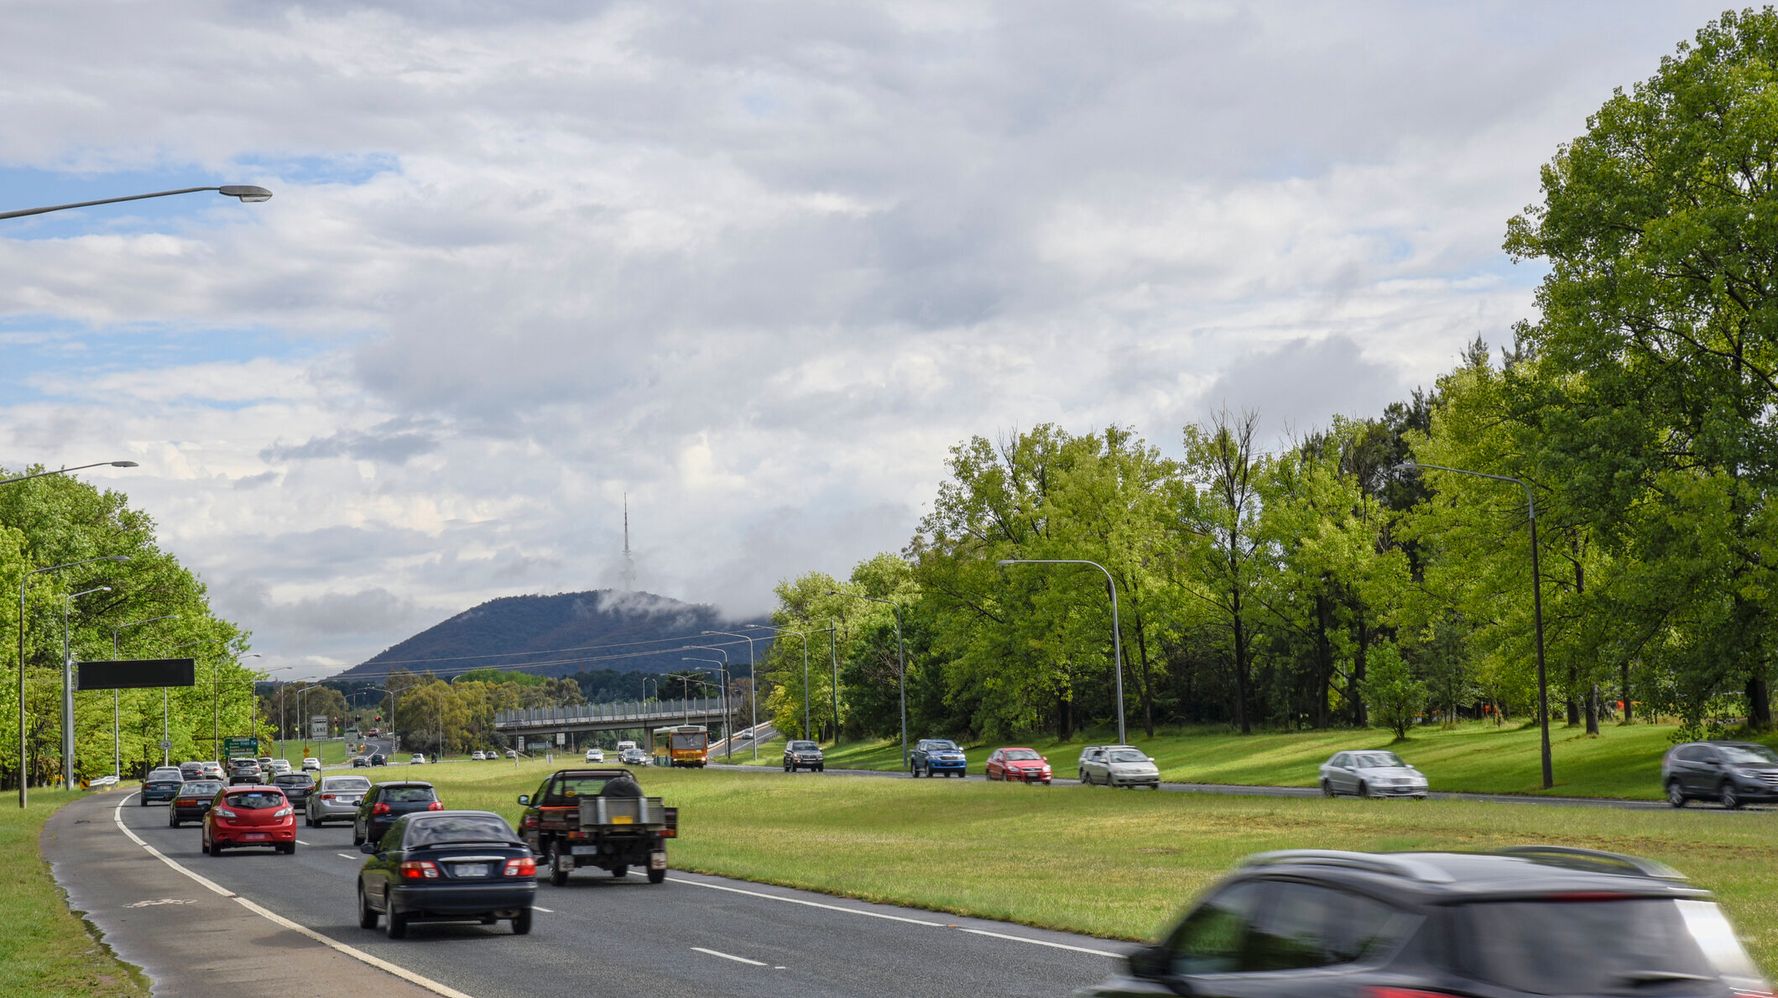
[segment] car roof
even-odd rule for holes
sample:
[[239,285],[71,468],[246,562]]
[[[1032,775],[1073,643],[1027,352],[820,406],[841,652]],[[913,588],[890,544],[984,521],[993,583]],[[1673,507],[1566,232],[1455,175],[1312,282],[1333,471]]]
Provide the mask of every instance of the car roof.
[[1658,861],[1594,850],[1542,845],[1509,847],[1492,853],[1427,852],[1367,853],[1326,850],[1287,850],[1257,854],[1243,861],[1242,873],[1263,876],[1283,875],[1370,883],[1390,892],[1416,894],[1423,902],[1460,901],[1487,898],[1601,892],[1693,898],[1710,897],[1709,892],[1688,885],[1683,875]]
[[282,788],[272,784],[240,784],[240,785],[225,786],[224,790],[228,793],[259,791],[270,791],[283,794]]
[[393,781],[387,781],[376,784],[378,788],[387,787],[421,787],[432,789],[433,785],[430,782],[418,780],[397,780]]

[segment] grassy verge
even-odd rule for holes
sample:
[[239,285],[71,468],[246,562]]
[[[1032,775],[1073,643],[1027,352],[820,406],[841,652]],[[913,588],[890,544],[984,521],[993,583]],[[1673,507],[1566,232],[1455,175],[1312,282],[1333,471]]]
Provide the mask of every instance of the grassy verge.
[[[1341,749],[1389,748],[1427,773],[1434,790],[1486,793],[1520,793],[1659,800],[1660,758],[1672,744],[1673,726],[1656,724],[1606,725],[1598,737],[1586,737],[1584,729],[1556,726],[1551,733],[1555,788],[1541,790],[1539,733],[1536,728],[1472,723],[1449,729],[1421,728],[1399,743],[1390,731],[1378,729],[1253,734],[1245,737],[1220,729],[1178,729],[1160,732],[1153,740],[1135,733],[1132,740],[1156,759],[1166,781],[1313,787],[1319,764]],[[827,765],[836,769],[900,770],[900,739],[828,746]],[[1046,738],[1022,743],[1048,756],[1060,776],[1074,776],[1081,746],[1110,740],[1110,732],[1093,732],[1065,743]],[[971,772],[978,772],[995,745],[969,745]],[[762,747],[761,764],[777,764],[777,753],[767,760]]]
[[[680,808],[682,837],[673,848],[674,867],[1116,938],[1148,938],[1192,897],[1249,853],[1275,848],[1484,849],[1518,843],[1558,843],[1617,851],[1666,860],[1717,893],[1755,957],[1769,973],[1778,972],[1778,864],[1771,863],[1772,816],[1701,811],[1635,811],[1444,802],[1248,798],[1133,792],[1071,787],[1032,788],[953,781],[907,781],[651,770],[640,773],[646,789]],[[443,764],[427,772],[449,806],[488,808],[515,820],[521,811],[513,797],[533,791],[550,767],[535,763],[480,765]]]
[[0,993],[26,995],[140,996],[149,994],[148,984],[137,969],[121,962],[89,932],[88,926],[69,910],[65,896],[54,880],[38,846],[43,826],[55,809],[85,794],[38,790],[32,792],[30,808],[0,807],[0,880],[8,886],[0,895],[0,920],[10,928],[0,938]]

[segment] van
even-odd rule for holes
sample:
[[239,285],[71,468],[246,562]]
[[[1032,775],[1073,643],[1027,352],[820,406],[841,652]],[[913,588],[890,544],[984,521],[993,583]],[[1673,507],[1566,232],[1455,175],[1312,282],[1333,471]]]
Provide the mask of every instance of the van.
[[628,749],[634,749],[638,747],[636,741],[626,740],[617,742],[616,747],[617,753],[621,753]]

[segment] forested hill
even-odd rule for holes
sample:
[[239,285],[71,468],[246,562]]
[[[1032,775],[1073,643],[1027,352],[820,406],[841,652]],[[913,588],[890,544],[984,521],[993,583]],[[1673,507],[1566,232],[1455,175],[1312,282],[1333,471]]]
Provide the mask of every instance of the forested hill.
[[736,663],[747,662],[746,644],[733,639],[710,639],[698,637],[704,629],[740,630],[744,622],[729,620],[711,606],[687,603],[647,593],[600,590],[574,593],[505,597],[485,602],[418,633],[335,677],[342,680],[371,679],[402,669],[448,677],[477,667],[518,668],[535,675],[558,676],[603,669],[660,672],[684,669],[683,656],[719,657],[713,652],[683,650],[685,645],[737,641],[729,656]]

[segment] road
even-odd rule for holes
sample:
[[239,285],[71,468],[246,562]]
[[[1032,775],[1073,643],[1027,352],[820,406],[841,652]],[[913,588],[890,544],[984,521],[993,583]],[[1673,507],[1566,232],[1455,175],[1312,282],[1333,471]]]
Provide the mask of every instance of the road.
[[[293,857],[249,850],[213,858],[200,853],[197,827],[168,828],[164,806],[139,807],[133,796],[103,795],[72,803],[52,818],[43,845],[75,907],[85,911],[123,958],[147,968],[162,994],[340,994],[353,978],[368,972],[394,988],[401,983],[351,957],[328,951],[321,938],[389,963],[460,993],[481,997],[606,994],[793,995],[1057,995],[1105,978],[1128,944],[677,872],[663,885],[649,885],[640,875],[617,880],[596,871],[579,871],[565,888],[540,884],[535,927],[529,937],[512,936],[507,926],[419,925],[400,943],[356,926],[353,891],[362,856],[350,845],[350,827],[303,828]],[[263,989],[237,971],[267,961],[334,960],[344,965],[293,990],[281,973],[267,973]],[[215,928],[214,908],[233,918],[228,937],[197,948],[230,956],[228,961],[187,954]],[[214,883],[222,895],[162,863],[126,836],[123,827],[175,863]],[[230,893],[316,934],[312,940],[291,929],[279,932]]]

